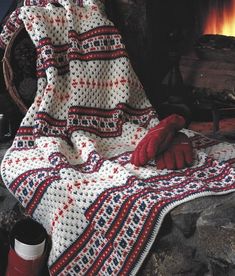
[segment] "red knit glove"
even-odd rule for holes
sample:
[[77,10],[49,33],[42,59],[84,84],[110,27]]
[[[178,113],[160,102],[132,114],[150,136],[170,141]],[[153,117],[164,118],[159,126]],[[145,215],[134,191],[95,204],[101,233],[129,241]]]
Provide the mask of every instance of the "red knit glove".
[[159,122],[159,124],[155,127],[151,128],[144,138],[139,142],[134,152],[132,153],[131,162],[133,164],[136,166],[141,166],[146,164],[150,160],[155,158],[157,154],[165,150],[169,145],[173,139],[174,136],[177,131],[183,128],[185,123],[185,119],[179,115],[173,114]]
[[157,169],[171,169],[169,170],[178,169],[182,169],[188,166],[192,165],[193,159],[193,149],[192,144],[190,140],[186,135],[182,133],[178,133],[173,140],[171,144],[168,149],[167,149],[161,154],[157,157],[156,161]]

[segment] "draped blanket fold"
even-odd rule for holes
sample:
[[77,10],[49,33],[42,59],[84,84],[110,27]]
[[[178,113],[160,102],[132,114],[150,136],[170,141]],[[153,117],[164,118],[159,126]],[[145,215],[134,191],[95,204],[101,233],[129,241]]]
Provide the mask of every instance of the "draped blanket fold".
[[[149,130],[159,122],[155,111],[146,97],[142,86],[132,68],[119,31],[107,18],[101,1],[80,1],[58,0],[59,6],[46,1],[26,1],[23,7],[14,14],[14,22],[22,22],[35,45],[37,52],[37,65],[38,87],[34,102],[24,118],[11,147],[7,152],[1,166],[2,177],[7,187],[26,209],[29,214],[43,225],[52,239],[52,247],[49,258],[49,267],[51,275],[132,275],[136,274],[148,253],[155,239],[165,215],[175,206],[198,197],[219,194],[224,194],[235,190],[235,172],[232,166],[235,160],[235,145],[217,142],[188,130],[183,130],[190,138],[194,146],[194,163],[192,167],[177,171],[158,170],[154,160],[143,167],[136,167],[130,163],[131,154],[138,143]],[[1,40],[6,42],[7,32],[5,27]]]

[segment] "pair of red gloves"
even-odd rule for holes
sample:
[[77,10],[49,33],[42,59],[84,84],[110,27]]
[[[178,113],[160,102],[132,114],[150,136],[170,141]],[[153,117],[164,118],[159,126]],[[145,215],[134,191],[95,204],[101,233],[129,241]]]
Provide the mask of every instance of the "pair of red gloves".
[[193,150],[191,142],[185,134],[178,132],[180,130],[184,127],[185,123],[185,119],[179,115],[174,114],[164,119],[155,127],[151,128],[144,138],[141,140],[132,154],[131,163],[137,166],[142,166],[152,159],[156,159],[157,169],[182,169],[186,167],[191,165],[193,161]]

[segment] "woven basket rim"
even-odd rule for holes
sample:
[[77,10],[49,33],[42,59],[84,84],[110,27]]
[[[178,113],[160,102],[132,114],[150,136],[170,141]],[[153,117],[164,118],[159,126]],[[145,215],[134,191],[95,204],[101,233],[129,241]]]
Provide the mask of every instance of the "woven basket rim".
[[14,80],[14,73],[12,69],[10,61],[11,59],[11,53],[12,47],[16,38],[25,28],[23,24],[14,32],[14,33],[6,47],[5,50],[2,62],[3,64],[3,72],[6,89],[8,92],[10,96],[19,109],[25,115],[28,109],[28,108],[21,97],[17,90],[13,80]]

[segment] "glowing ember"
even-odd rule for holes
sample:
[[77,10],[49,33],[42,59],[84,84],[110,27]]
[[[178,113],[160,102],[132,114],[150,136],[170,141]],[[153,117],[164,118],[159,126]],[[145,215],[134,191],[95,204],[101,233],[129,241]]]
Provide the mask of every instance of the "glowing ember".
[[217,34],[231,36],[235,36],[235,0],[230,0],[229,4],[223,4],[219,3],[222,1],[212,1],[214,2],[213,6],[209,8],[209,14],[207,19],[205,23],[204,32],[204,34]]

